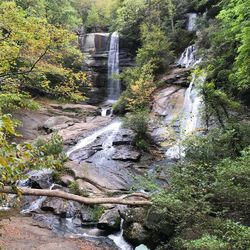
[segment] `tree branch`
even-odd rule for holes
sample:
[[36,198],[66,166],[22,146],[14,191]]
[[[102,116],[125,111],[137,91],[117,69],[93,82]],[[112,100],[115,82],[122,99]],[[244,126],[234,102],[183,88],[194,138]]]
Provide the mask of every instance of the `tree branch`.
[[[152,202],[148,200],[148,197],[143,194],[135,193],[128,196],[116,197],[105,197],[101,198],[95,197],[94,198],[84,197],[77,195],[72,194],[57,190],[34,189],[24,187],[18,189],[18,191],[21,191],[22,195],[41,196],[46,196],[50,197],[63,198],[63,199],[75,201],[81,203],[90,205],[99,204],[118,204],[123,205],[142,206],[146,206],[152,205]],[[4,188],[0,189],[0,193],[11,194],[17,194],[17,190],[14,190],[10,187],[2,187]],[[139,199],[135,200],[128,200],[126,199],[130,197],[136,197]]]

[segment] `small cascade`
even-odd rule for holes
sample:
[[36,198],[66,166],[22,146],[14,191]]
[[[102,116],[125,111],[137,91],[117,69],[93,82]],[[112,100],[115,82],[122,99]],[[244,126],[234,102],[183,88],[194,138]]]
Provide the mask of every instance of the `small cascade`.
[[187,30],[191,32],[194,31],[196,31],[197,27],[197,14],[195,13],[188,13],[188,17]]
[[177,65],[182,66],[180,67],[188,68],[194,66],[196,63],[197,65],[196,50],[195,45],[190,45],[192,46],[187,47],[180,57],[178,61],[177,60]]
[[79,143],[77,143],[77,145],[72,148],[67,152],[67,156],[68,156],[75,151],[80,149],[84,148],[95,141],[98,137],[106,133],[109,133],[113,131],[117,131],[118,132],[121,125],[121,123],[120,121],[116,121],[105,127],[95,132],[89,136],[79,141]]
[[118,233],[107,236],[112,240],[113,240],[115,244],[120,248],[118,249],[125,250],[133,250],[132,246],[130,245],[124,240],[123,235],[123,224],[124,220],[123,219],[121,220],[120,231]]
[[[42,196],[40,197],[31,203],[29,207],[25,209],[24,209],[20,212],[23,214],[28,214],[32,212],[35,212],[40,209],[43,203],[47,198],[47,196]],[[54,186],[54,185],[53,183],[49,189],[50,190],[52,190]]]
[[118,32],[114,32],[111,36],[109,53],[108,62],[108,80],[107,97],[109,102],[115,102],[119,97],[121,93],[121,84],[119,79],[114,79],[114,76],[119,74],[119,34]]

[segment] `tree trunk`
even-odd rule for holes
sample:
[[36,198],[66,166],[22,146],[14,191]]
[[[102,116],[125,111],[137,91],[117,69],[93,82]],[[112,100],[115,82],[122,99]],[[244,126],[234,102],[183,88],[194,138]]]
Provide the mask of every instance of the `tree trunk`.
[[[62,198],[68,200],[76,201],[77,202],[90,205],[99,204],[115,204],[126,205],[139,206],[152,205],[152,201],[149,201],[149,197],[144,194],[139,193],[135,193],[118,197],[94,197],[92,198],[88,197],[84,197],[77,195],[72,194],[57,190],[34,189],[24,187],[22,188],[18,188],[18,190],[13,190],[13,188],[9,187],[2,187],[4,188],[0,189],[0,193],[12,194],[16,194],[20,192],[23,195],[40,196],[44,196]],[[135,200],[129,200],[127,199],[132,197],[136,197],[139,199]]]

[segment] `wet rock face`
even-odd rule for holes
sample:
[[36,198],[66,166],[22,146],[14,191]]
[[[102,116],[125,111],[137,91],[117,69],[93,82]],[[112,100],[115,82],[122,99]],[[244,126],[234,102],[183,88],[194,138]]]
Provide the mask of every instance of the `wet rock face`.
[[184,100],[185,90],[184,88],[180,88],[179,86],[172,86],[159,90],[159,91],[155,93],[154,97],[153,112],[154,113],[159,116],[166,116],[169,121],[171,117],[172,121],[174,119],[179,115],[182,110]]

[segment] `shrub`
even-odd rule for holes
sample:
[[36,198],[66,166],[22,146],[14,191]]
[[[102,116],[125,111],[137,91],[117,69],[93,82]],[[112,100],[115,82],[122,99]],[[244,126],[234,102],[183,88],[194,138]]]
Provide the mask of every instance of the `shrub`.
[[63,146],[64,146],[63,142],[62,137],[61,138],[57,133],[53,134],[50,140],[40,139],[37,140],[35,144],[36,147],[43,156],[54,155],[60,155],[63,151]]
[[151,140],[150,136],[148,132],[149,127],[148,129],[149,112],[146,110],[142,110],[129,114],[124,120],[124,125],[132,130],[135,134],[135,146],[139,148],[140,149],[147,151],[148,150],[150,146]]

